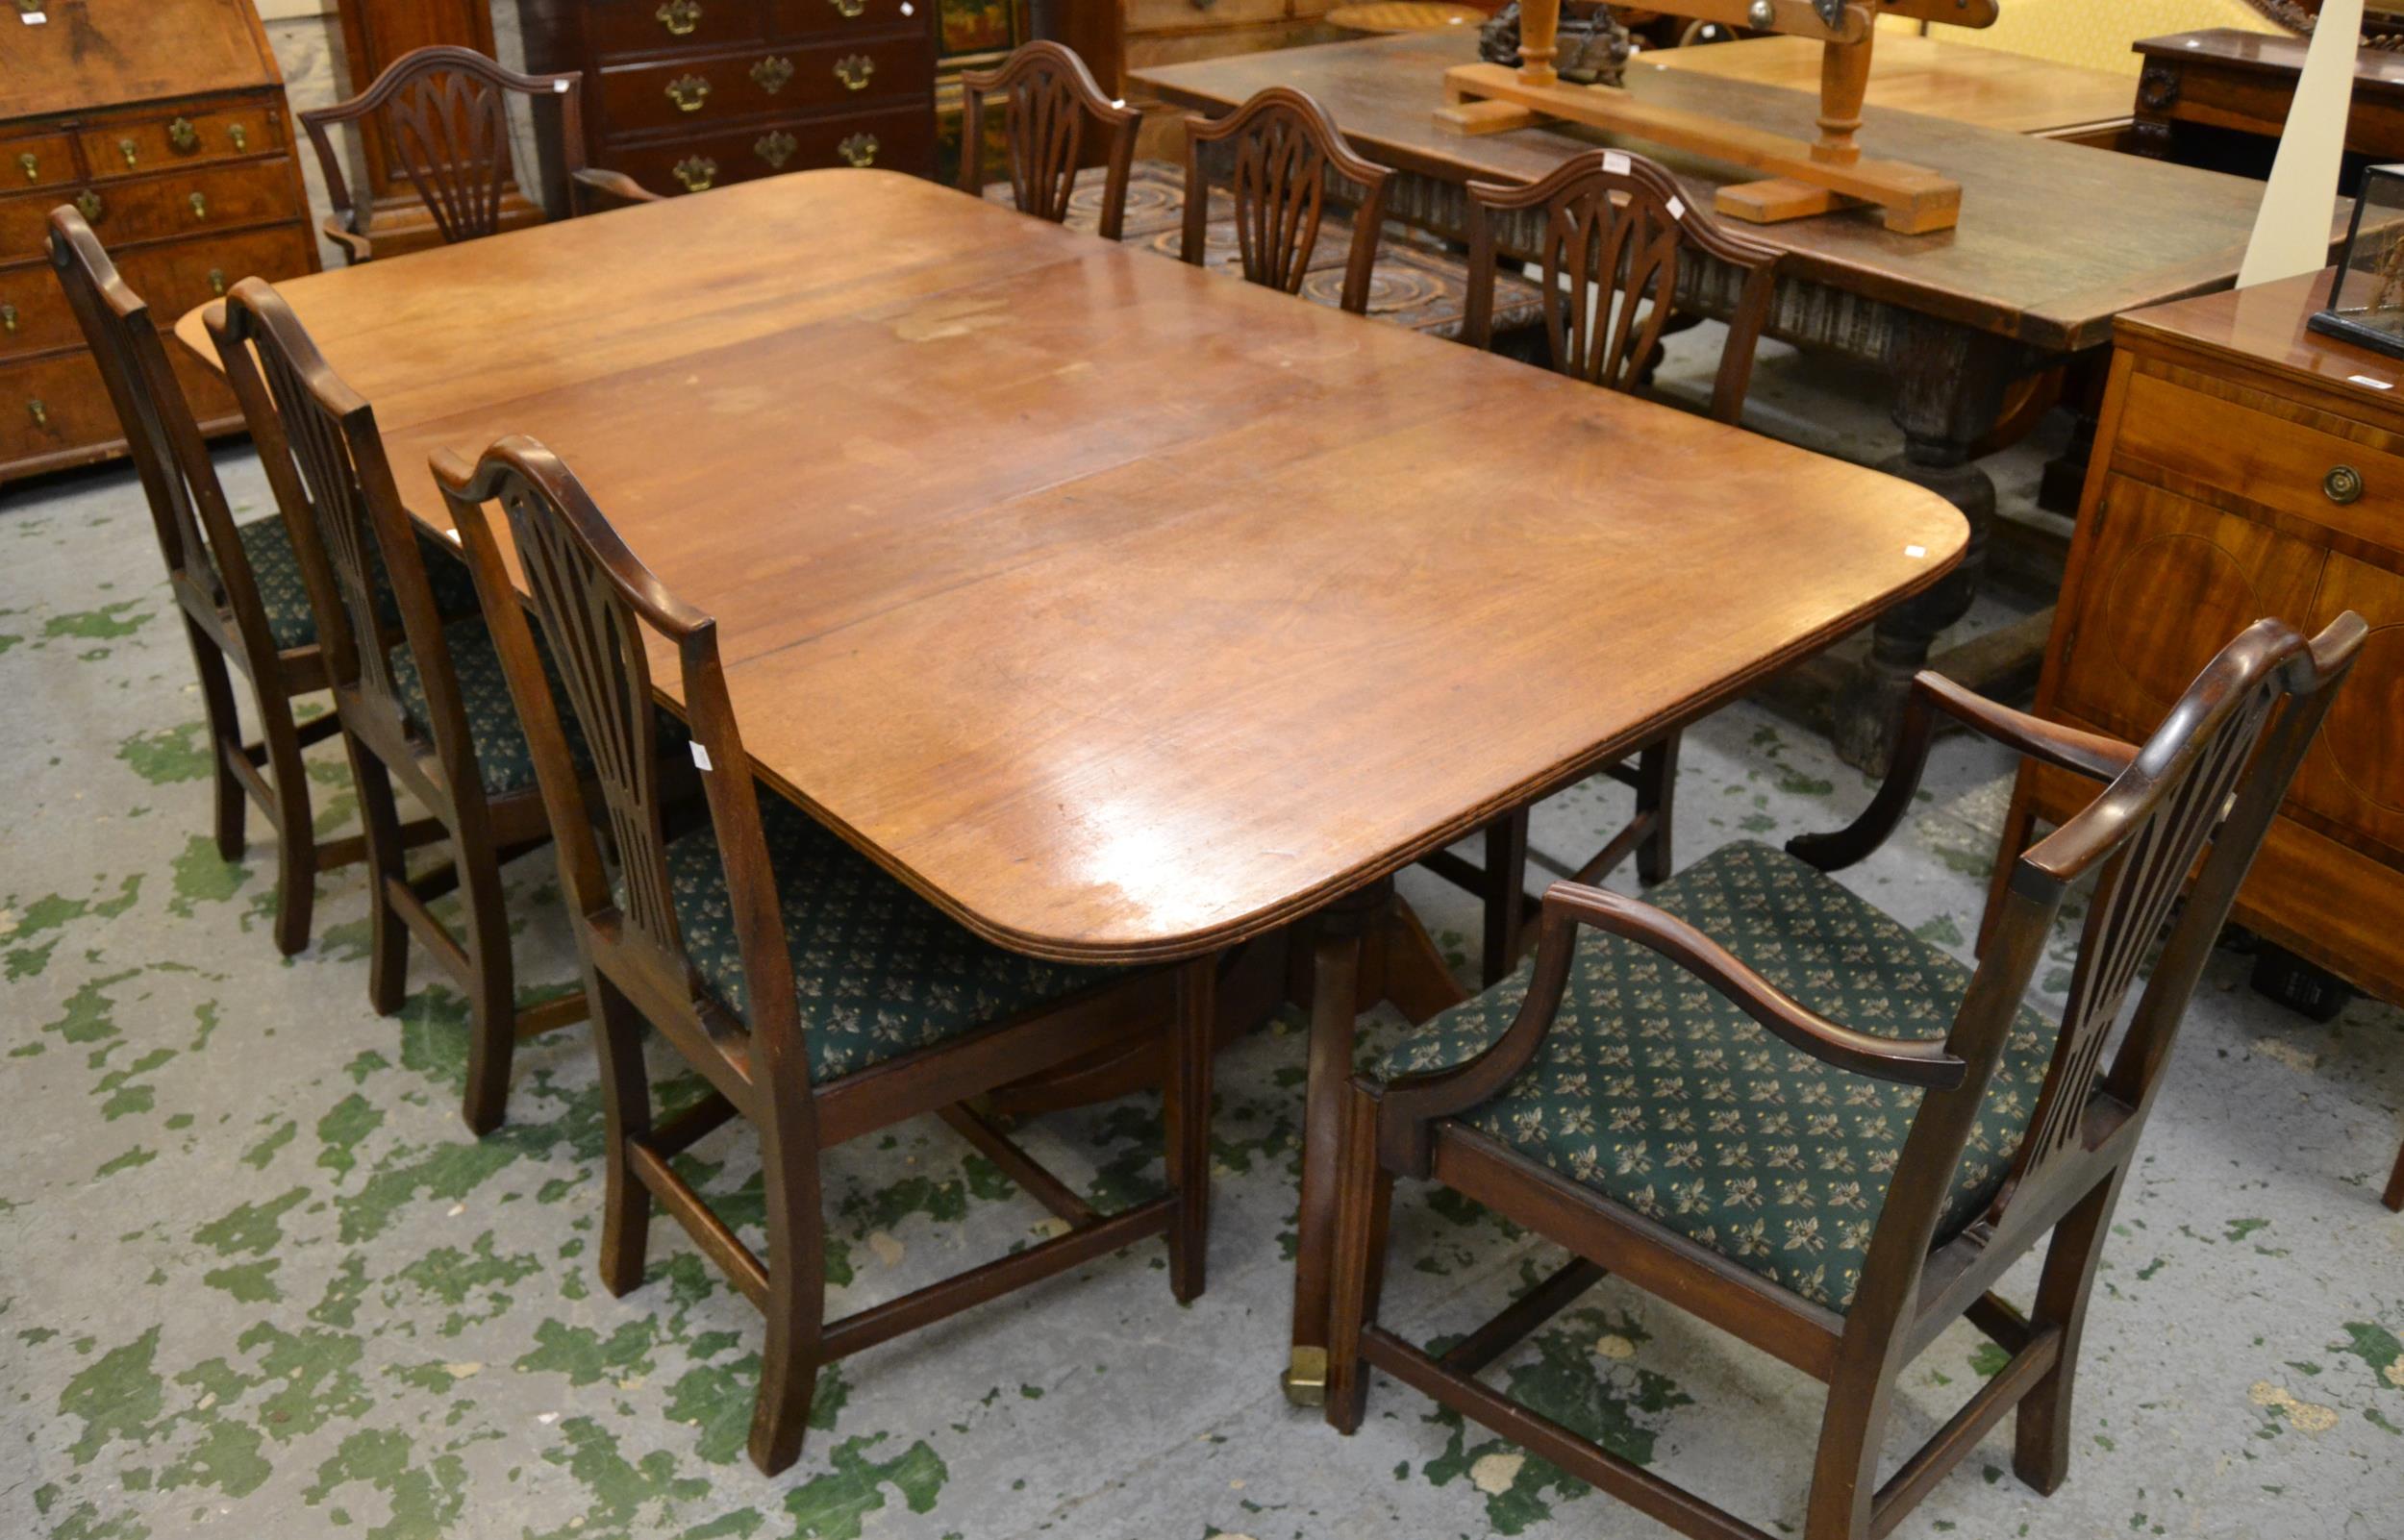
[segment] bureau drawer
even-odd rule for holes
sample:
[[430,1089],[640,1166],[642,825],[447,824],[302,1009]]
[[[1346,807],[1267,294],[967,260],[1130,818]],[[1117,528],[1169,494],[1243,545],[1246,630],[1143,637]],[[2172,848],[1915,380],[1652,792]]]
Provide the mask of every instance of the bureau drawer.
[[2391,544],[2404,524],[2404,440],[2348,419],[2295,408],[2283,416],[2142,372],[2132,374],[2113,451],[2114,465],[2144,465],[2376,543]]
[[601,73],[600,112],[606,132],[614,135],[667,128],[702,129],[718,122],[932,93],[933,61],[932,39],[916,32],[819,44],[764,47],[714,56],[606,67]]
[[105,181],[163,170],[241,159],[248,156],[283,152],[288,149],[282,115],[255,106],[93,125],[81,133],[84,155],[94,178]]
[[782,40],[833,39],[907,27],[929,34],[929,12],[937,0],[769,0],[770,37]]
[[[150,306],[155,323],[163,335],[184,314],[249,275],[277,281],[310,272],[314,236],[303,227],[295,225],[131,250],[120,255],[119,268],[126,285]],[[53,271],[46,262],[0,271],[0,359],[86,344],[83,334]]]
[[12,137],[0,141],[0,190],[13,191],[68,186],[80,180],[71,137],[62,132]]
[[0,360],[84,343],[82,331],[47,261],[0,271]]
[[0,463],[60,455],[122,438],[122,433],[97,366],[88,354],[80,352],[0,365]]
[[756,41],[764,37],[764,0],[595,0],[588,6],[585,23],[588,48],[593,55],[652,54],[681,49],[724,47]]
[[[294,216],[290,163],[287,158],[201,168],[188,174],[118,181],[89,187],[86,216],[104,244],[115,249],[135,242],[286,219]],[[36,210],[33,224],[38,232],[43,211]]]
[[933,172],[934,128],[932,112],[924,106],[905,106],[875,112],[764,124],[672,143],[617,150],[605,157],[610,164],[655,191],[676,194],[788,172],[844,165],[868,165],[924,176]]

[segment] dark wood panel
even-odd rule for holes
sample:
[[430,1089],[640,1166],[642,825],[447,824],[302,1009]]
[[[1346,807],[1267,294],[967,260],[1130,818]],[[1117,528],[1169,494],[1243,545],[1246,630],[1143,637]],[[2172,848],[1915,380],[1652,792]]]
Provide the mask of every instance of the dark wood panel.
[[[612,155],[613,163],[645,186],[664,193],[682,193],[723,186],[783,173],[854,164],[923,176],[933,174],[936,130],[931,110],[914,105],[866,113],[757,123],[714,135],[622,149]],[[703,177],[695,162],[707,162],[706,181],[700,187],[689,184],[680,167]]]
[[595,0],[584,7],[587,44],[598,56],[641,55],[729,46],[758,41],[765,36],[765,0]]
[[599,75],[598,110],[604,132],[612,137],[665,129],[706,134],[721,123],[810,112],[856,102],[878,105],[914,93],[933,76],[933,44],[922,31],[826,43],[748,49],[732,53],[606,66]]

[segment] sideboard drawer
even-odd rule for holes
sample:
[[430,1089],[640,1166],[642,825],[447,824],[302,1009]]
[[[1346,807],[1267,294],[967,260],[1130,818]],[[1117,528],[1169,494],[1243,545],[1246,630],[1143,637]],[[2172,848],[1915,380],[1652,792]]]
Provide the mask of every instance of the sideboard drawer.
[[670,128],[701,128],[714,123],[864,102],[928,90],[933,69],[932,42],[922,32],[848,41],[754,49],[730,54],[604,67],[600,82],[600,111],[607,131],[613,135]]
[[780,40],[837,39],[905,28],[926,32],[926,12],[938,0],[770,0],[770,36]]
[[[80,179],[75,158],[73,137],[63,133],[48,133],[0,139],[0,192],[70,186]],[[4,248],[13,254],[16,248]]]
[[585,21],[590,50],[597,55],[646,55],[691,48],[721,48],[756,41],[764,37],[764,0],[600,0],[588,6]]
[[94,178],[105,181],[288,150],[282,116],[254,106],[92,125],[81,134],[84,155]]
[[2130,376],[2126,410],[2114,458],[2115,464],[2150,464],[2184,482],[2211,486],[2380,545],[2393,540],[2404,513],[2404,441],[2361,423],[2292,406],[2280,415],[2141,371]]
[[680,194],[787,172],[855,164],[927,176],[933,168],[934,128],[932,113],[923,106],[912,105],[872,112],[760,124],[671,143],[622,149],[613,155],[614,163],[647,188],[667,194]]
[[61,456],[85,445],[103,443],[121,438],[122,431],[93,358],[88,353],[79,352],[0,365],[0,462]]
[[114,249],[144,240],[198,234],[291,216],[290,165],[287,158],[199,169],[190,175],[115,182],[88,189],[96,201],[87,215],[103,243]]
[[0,270],[0,360],[83,344],[83,334],[48,261]]
[[[308,272],[313,235],[304,226],[290,225],[218,237],[147,248],[128,253],[120,265],[127,283],[149,303],[155,323],[163,335],[190,310],[219,296],[246,277],[264,276],[272,279]],[[169,344],[170,355],[182,353],[181,345]]]

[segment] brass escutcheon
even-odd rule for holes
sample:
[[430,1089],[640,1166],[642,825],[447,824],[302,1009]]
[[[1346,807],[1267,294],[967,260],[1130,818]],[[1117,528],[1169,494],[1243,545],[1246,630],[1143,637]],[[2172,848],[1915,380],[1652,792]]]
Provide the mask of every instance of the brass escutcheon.
[[881,146],[877,137],[871,134],[857,133],[843,139],[838,147],[839,152],[848,164],[856,168],[865,168],[871,166]]
[[105,211],[105,202],[96,189],[88,188],[75,199],[75,207],[88,222],[95,222],[101,218]]
[[797,139],[784,131],[774,131],[758,139],[754,146],[755,154],[772,169],[781,169],[798,149]]
[[833,67],[833,72],[850,89],[856,91],[865,88],[874,71],[874,62],[866,55],[853,54],[839,60]]
[[714,161],[706,157],[692,156],[677,163],[672,173],[689,193],[707,190],[713,186],[718,167]]
[[782,56],[767,56],[756,62],[750,71],[750,78],[765,92],[772,95],[778,93],[790,80],[795,72],[795,66],[789,59]]
[[697,75],[687,74],[670,81],[664,88],[666,94],[682,112],[690,112],[700,110],[711,93],[711,86],[706,79]]
[[2366,484],[2363,476],[2354,466],[2341,464],[2330,469],[2324,477],[2322,486],[2325,494],[2333,503],[2343,506],[2355,503],[2364,495]]
[[169,124],[166,132],[171,147],[181,153],[188,154],[197,150],[200,143],[200,136],[194,125],[188,118],[178,117]]
[[655,13],[657,18],[669,34],[679,37],[689,36],[695,30],[703,11],[697,0],[665,0]]

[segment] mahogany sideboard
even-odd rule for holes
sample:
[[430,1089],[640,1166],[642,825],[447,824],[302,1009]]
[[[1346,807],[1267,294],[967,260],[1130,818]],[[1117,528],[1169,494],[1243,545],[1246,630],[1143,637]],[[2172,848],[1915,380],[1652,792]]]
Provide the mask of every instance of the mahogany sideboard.
[[[2235,918],[2275,943],[2389,1002],[2404,1002],[2404,363],[2307,332],[2305,318],[2326,299],[2326,273],[2123,314],[2102,418],[2037,703],[2044,717],[2128,737],[2151,729],[2203,661],[2251,619],[2274,614],[2309,631],[2350,607],[2374,629],[2239,898]],[[2033,818],[2056,822],[2092,795],[2065,771],[2022,772],[2007,824],[2006,849],[2025,838]]]
[[[44,255],[45,215],[60,204],[76,204],[117,261],[129,285],[164,316],[178,315],[248,275],[279,280],[317,270],[318,261],[279,71],[252,0],[54,0],[43,10],[16,7],[8,23],[8,67],[0,72],[0,481],[108,458],[123,451],[122,432],[100,375]],[[231,393],[214,374],[181,357],[175,363],[205,432],[238,431],[241,419]]]
[[587,163],[623,172],[657,193],[680,194],[787,172],[847,164],[932,176],[936,166],[937,4],[923,0],[518,0],[528,67],[537,72],[582,73]]

